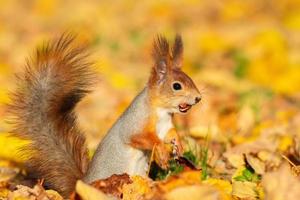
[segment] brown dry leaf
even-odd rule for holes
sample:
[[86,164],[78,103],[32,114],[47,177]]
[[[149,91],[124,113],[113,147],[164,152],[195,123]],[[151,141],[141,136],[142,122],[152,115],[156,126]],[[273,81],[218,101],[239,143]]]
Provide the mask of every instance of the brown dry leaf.
[[198,199],[205,200],[216,200],[221,199],[221,195],[219,191],[216,189],[210,186],[202,185],[192,185],[190,186],[185,186],[177,188],[171,191],[165,195],[165,198],[168,200],[200,200]]
[[260,151],[257,155],[258,158],[262,161],[263,161],[266,167],[266,171],[268,171],[268,170],[276,168],[281,164],[282,160],[279,154],[270,152],[268,151]]
[[227,157],[227,159],[231,165],[237,168],[243,165],[243,154],[247,154],[251,153],[256,154],[262,151],[269,152],[276,152],[277,149],[280,142],[280,134],[277,133],[282,133],[286,130],[285,129],[279,126],[280,127],[274,127],[269,129],[259,130],[262,132],[260,137],[253,141],[246,141],[245,143],[239,144],[229,149],[223,154],[226,159]]
[[97,189],[87,184],[86,184],[79,180],[76,185],[76,191],[82,199],[83,200],[113,200],[114,198],[108,196],[104,194],[104,193]]
[[231,156],[236,155],[240,155],[248,153],[257,153],[260,151],[267,151],[274,152],[276,149],[276,143],[272,143],[274,142],[268,139],[270,138],[261,137],[261,138],[255,141],[253,141],[237,145],[225,152],[224,156],[230,159]]
[[240,198],[255,199],[259,198],[258,197],[257,184],[252,182],[244,181],[233,181],[232,186],[232,195]]
[[282,166],[276,171],[274,172],[267,173],[263,176],[262,183],[262,187],[264,188],[265,192],[265,199],[268,200],[292,200],[299,199],[300,195],[300,181],[294,176],[293,176],[289,166],[286,164]]
[[248,163],[254,170],[257,174],[264,174],[265,172],[266,167],[264,162],[261,161],[261,160],[254,156],[250,154],[246,154],[246,159]]
[[98,180],[92,183],[91,185],[96,188],[100,190],[106,194],[110,194],[117,197],[121,197],[122,193],[122,189],[123,185],[132,183],[132,181],[128,174],[123,174],[117,175],[115,174],[103,180]]
[[[53,200],[47,193],[41,185],[37,184],[32,188],[26,186],[20,185],[17,186],[17,190],[14,191],[9,193],[8,196],[8,200],[21,199],[28,200]],[[56,199],[58,198],[53,198]]]

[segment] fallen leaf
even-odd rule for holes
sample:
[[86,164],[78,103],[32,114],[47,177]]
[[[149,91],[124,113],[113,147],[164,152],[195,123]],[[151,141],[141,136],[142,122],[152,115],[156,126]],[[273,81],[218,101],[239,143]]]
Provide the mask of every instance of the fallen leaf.
[[189,186],[185,186],[177,188],[171,191],[165,195],[166,200],[200,200],[198,199],[205,200],[216,200],[221,199],[221,195],[219,191],[216,189],[210,186],[202,185],[193,185]]
[[10,200],[10,199],[14,200],[15,199],[34,200],[52,200],[63,199],[61,198],[57,198],[58,194],[55,196],[51,195],[49,196],[48,194],[41,185],[37,184],[32,188],[26,186],[20,185],[18,185],[16,190],[13,191],[8,194],[8,199]]
[[170,191],[175,188],[188,185],[197,184],[201,182],[201,171],[185,171],[178,175],[170,177],[167,181],[159,183],[158,186],[162,191],[166,192]]
[[259,198],[258,197],[257,184],[252,182],[244,181],[233,181],[232,186],[232,195],[240,198],[255,199]]
[[209,178],[201,183],[216,187],[217,188],[225,193],[229,195],[232,193],[232,186],[230,182],[226,180],[210,178]]
[[122,189],[123,185],[132,183],[132,181],[128,174],[121,174],[119,175],[115,174],[105,179],[94,181],[91,185],[96,188],[100,190],[106,194],[108,194],[112,195],[116,197],[121,197],[122,193]]
[[278,167],[281,164],[282,160],[279,154],[270,152],[268,151],[260,151],[257,155],[258,158],[264,162],[266,167],[266,171],[268,171]]
[[229,162],[233,167],[238,168],[245,165],[244,158],[245,157],[241,154],[227,154],[223,156],[226,156]]
[[104,194],[104,193],[90,185],[86,184],[83,182],[79,180],[76,184],[76,192],[82,199],[83,200],[114,200],[114,198],[108,196]]
[[132,178],[131,176],[132,183],[127,184],[123,185],[122,189],[122,193],[123,193],[122,199],[127,200],[135,200],[144,199],[143,197],[151,191],[150,184],[149,180],[144,178],[140,176],[133,176]]
[[254,170],[257,174],[264,174],[265,172],[265,163],[260,160],[256,157],[254,157],[254,156],[250,154],[246,154],[246,159],[248,163]]

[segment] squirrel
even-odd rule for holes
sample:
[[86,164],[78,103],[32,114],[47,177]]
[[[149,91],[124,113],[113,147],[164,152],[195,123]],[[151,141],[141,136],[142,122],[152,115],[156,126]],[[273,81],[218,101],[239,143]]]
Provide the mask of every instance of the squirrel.
[[66,198],[74,191],[76,181],[80,179],[90,183],[96,180],[106,178],[114,174],[123,174],[147,176],[147,171],[149,164],[149,153],[155,147],[159,152],[157,156],[161,166],[166,167],[170,155],[164,143],[167,135],[171,132],[176,132],[172,122],[173,113],[186,113],[190,108],[201,100],[201,95],[191,78],[181,70],[183,55],[183,45],[181,36],[176,35],[174,44],[171,49],[166,37],[159,36],[154,40],[152,52],[153,65],[149,80],[145,87],[133,101],[108,132],[97,148],[91,162],[89,162],[85,136],[78,126],[77,119],[74,109],[79,101],[89,93],[95,77],[91,68],[92,64],[88,59],[89,54],[87,46],[75,42],[75,36],[68,34],[64,34],[60,38],[48,43],[41,48],[37,48],[35,56],[27,60],[25,72],[18,79],[18,88],[13,94],[9,109],[13,117],[14,128],[12,135],[31,142],[22,149],[29,158],[25,164],[31,176],[35,178],[43,179],[46,187],[56,190]]

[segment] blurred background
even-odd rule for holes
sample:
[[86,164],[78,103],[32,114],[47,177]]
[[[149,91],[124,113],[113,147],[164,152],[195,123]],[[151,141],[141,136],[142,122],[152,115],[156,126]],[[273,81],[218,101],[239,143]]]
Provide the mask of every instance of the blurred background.
[[[201,137],[211,133],[212,140],[221,140],[225,138],[237,143],[247,140],[257,133],[254,128],[261,124],[282,122],[299,112],[300,102],[300,2],[296,0],[217,0],[151,1],[117,0],[113,1],[103,0],[28,0],[24,1],[14,0],[0,0],[0,133],[8,132],[9,126],[4,120],[6,116],[3,104],[9,102],[8,92],[14,90],[16,84],[14,74],[22,71],[26,58],[34,52],[34,48],[47,40],[58,36],[65,31],[72,31],[79,34],[79,40],[87,41],[91,44],[92,56],[99,76],[99,81],[92,94],[82,102],[78,108],[80,125],[87,134],[90,148],[93,149],[112,124],[145,85],[152,65],[150,54],[152,41],[156,34],[164,34],[171,42],[177,32],[183,35],[184,47],[184,69],[195,81],[203,95],[203,101],[187,115],[178,119],[177,128],[189,131],[192,135]],[[294,131],[300,134],[299,126]]]

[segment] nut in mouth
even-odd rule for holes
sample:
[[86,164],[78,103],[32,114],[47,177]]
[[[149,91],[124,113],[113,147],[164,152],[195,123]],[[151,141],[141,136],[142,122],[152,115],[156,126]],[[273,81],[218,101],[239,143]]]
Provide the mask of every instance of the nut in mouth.
[[180,112],[182,113],[186,113],[192,106],[192,105],[184,103],[181,104],[180,103],[178,107]]

